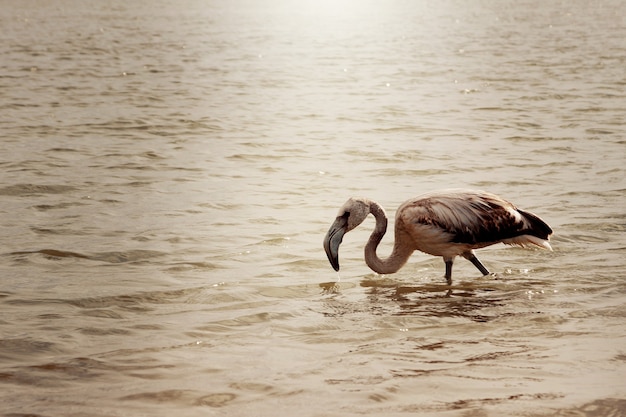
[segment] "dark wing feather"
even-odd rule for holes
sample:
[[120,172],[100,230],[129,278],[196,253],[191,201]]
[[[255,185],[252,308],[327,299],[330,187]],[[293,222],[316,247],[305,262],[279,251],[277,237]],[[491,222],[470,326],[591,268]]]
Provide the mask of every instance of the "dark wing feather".
[[542,219],[532,213],[518,209],[517,210],[525,219],[530,225],[531,230],[528,234],[547,240],[553,232],[549,225],[545,223]]
[[[548,226],[537,217],[528,213],[518,211],[512,204],[492,194],[471,192],[455,192],[445,194],[431,195],[408,202],[412,209],[412,222],[435,226],[452,235],[451,241],[456,243],[477,244],[491,242],[496,242],[525,234],[531,234],[543,238],[547,237],[546,233],[551,231]],[[543,231],[540,235],[531,230],[539,221],[542,226],[538,228]]]

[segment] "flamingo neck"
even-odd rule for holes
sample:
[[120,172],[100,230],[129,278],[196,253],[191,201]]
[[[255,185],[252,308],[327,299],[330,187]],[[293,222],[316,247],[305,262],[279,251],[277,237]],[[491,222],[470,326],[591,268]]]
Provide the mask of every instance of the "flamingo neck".
[[384,210],[377,202],[371,202],[370,207],[370,211],[374,216],[376,220],[376,225],[365,247],[365,259],[366,263],[371,269],[380,274],[389,274],[397,272],[407,261],[414,250],[411,244],[406,239],[406,234],[400,230],[399,224],[396,224],[394,246],[391,255],[384,259],[379,258],[376,252],[378,246],[386,232],[388,220]]

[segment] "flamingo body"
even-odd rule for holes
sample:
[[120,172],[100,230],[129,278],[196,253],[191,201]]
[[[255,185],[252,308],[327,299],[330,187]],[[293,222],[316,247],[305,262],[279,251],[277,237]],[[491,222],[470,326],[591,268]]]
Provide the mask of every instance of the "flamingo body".
[[511,203],[491,193],[471,190],[455,189],[424,194],[407,201],[400,206],[396,212],[394,249],[387,259],[380,259],[375,252],[386,231],[387,225],[387,218],[383,208],[377,203],[367,199],[351,198],[342,206],[336,219],[324,239],[324,246],[331,265],[339,271],[338,249],[344,234],[361,224],[370,213],[376,218],[376,226],[365,248],[365,261],[371,269],[379,273],[396,273],[406,262],[414,250],[418,250],[436,256],[442,256],[446,266],[445,278],[451,285],[451,272],[454,258],[460,255],[469,260],[486,276],[489,272],[474,255],[474,250],[498,243],[523,246],[533,245],[552,250],[548,241],[552,231],[546,223],[534,214],[518,209]]

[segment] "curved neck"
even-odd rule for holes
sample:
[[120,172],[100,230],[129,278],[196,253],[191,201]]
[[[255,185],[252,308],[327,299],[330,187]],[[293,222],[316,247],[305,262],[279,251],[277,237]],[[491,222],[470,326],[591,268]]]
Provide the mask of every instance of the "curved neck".
[[397,272],[407,261],[414,250],[409,241],[407,241],[407,235],[400,229],[398,224],[396,224],[394,246],[391,255],[384,259],[380,259],[376,252],[378,246],[386,232],[387,228],[387,217],[382,207],[377,202],[371,202],[370,207],[370,211],[374,216],[376,220],[376,225],[365,247],[365,259],[366,263],[371,269],[380,274],[388,274]]

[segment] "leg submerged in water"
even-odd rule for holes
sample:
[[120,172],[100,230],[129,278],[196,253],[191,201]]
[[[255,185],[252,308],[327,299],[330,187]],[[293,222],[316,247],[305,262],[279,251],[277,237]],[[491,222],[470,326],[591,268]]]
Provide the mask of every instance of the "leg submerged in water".
[[490,273],[487,269],[480,261],[475,255],[473,252],[469,252],[462,255],[467,259],[484,275],[489,275]]

